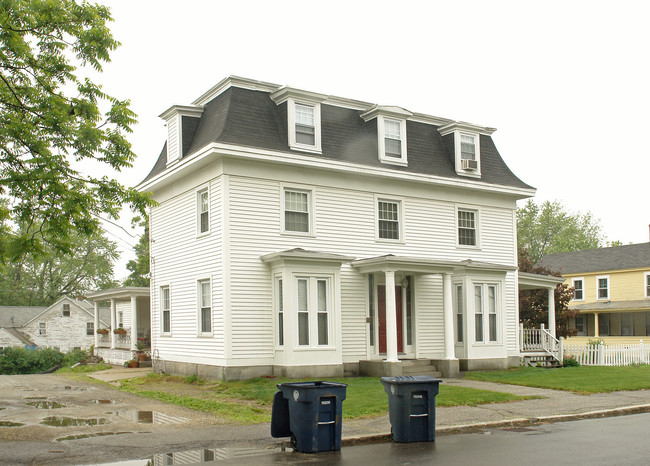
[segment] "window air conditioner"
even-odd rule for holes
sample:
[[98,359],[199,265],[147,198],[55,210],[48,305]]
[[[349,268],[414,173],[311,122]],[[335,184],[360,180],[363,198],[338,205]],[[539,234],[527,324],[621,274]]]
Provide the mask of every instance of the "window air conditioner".
[[478,164],[476,160],[467,159],[463,159],[462,161],[461,159],[461,168],[464,170],[475,170],[478,168]]

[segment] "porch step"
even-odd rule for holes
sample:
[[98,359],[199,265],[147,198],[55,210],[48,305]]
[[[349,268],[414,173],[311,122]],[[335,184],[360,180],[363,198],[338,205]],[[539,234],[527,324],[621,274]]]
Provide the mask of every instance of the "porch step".
[[441,373],[437,371],[437,367],[433,364],[431,360],[402,360],[402,375],[406,376],[419,375],[425,375],[433,377],[440,377]]
[[524,365],[532,367],[555,368],[561,367],[562,365],[559,361],[552,356],[547,354],[543,355],[523,355]]

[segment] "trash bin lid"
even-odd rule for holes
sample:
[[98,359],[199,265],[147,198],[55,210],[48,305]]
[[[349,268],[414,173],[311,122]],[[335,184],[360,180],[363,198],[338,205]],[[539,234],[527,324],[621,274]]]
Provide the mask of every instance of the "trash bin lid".
[[323,381],[315,381],[311,382],[291,382],[279,384],[277,386],[279,390],[283,387],[288,388],[313,389],[334,388],[342,388],[347,387],[348,384]]
[[440,383],[443,381],[441,379],[429,376],[423,375],[418,375],[414,376],[407,376],[385,377],[381,377],[381,381],[386,383],[397,384],[406,384],[429,383]]

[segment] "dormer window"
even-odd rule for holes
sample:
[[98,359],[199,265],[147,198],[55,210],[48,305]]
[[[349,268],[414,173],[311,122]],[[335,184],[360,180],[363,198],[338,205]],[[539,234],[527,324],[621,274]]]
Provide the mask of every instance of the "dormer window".
[[439,133],[445,138],[453,138],[455,169],[457,174],[470,177],[481,177],[480,134],[489,135],[495,130],[492,128],[486,128],[466,123],[458,122],[452,122],[438,128]]
[[271,94],[271,98],[278,106],[282,105],[286,105],[288,135],[288,144],[290,149],[321,154],[321,102],[326,99],[326,95],[318,94],[287,87],[282,87]]
[[295,105],[295,140],[297,144],[304,144],[310,146],[315,146],[316,141],[315,134],[315,127],[314,106],[297,103]]
[[414,114],[404,109],[397,107],[391,107],[375,106],[366,112],[360,115],[367,123],[376,118],[378,142],[378,158],[383,163],[406,166],[408,164],[407,155],[406,126],[407,119]]

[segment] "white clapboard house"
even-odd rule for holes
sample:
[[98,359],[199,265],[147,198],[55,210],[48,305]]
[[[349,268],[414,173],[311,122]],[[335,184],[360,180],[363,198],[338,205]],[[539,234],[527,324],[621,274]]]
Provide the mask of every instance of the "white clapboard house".
[[330,377],[355,374],[392,375],[439,372],[447,376],[478,368],[503,368],[520,364],[520,340],[517,305],[516,200],[533,196],[535,190],[516,177],[505,164],[491,139],[492,128],[416,113],[399,107],[379,105],[230,76],[188,105],[174,105],[161,115],[167,126],[167,141],[152,170],[137,188],[151,192],[159,204],[150,211],[151,297],[151,329],[154,366],[169,372],[235,379],[266,375]]

